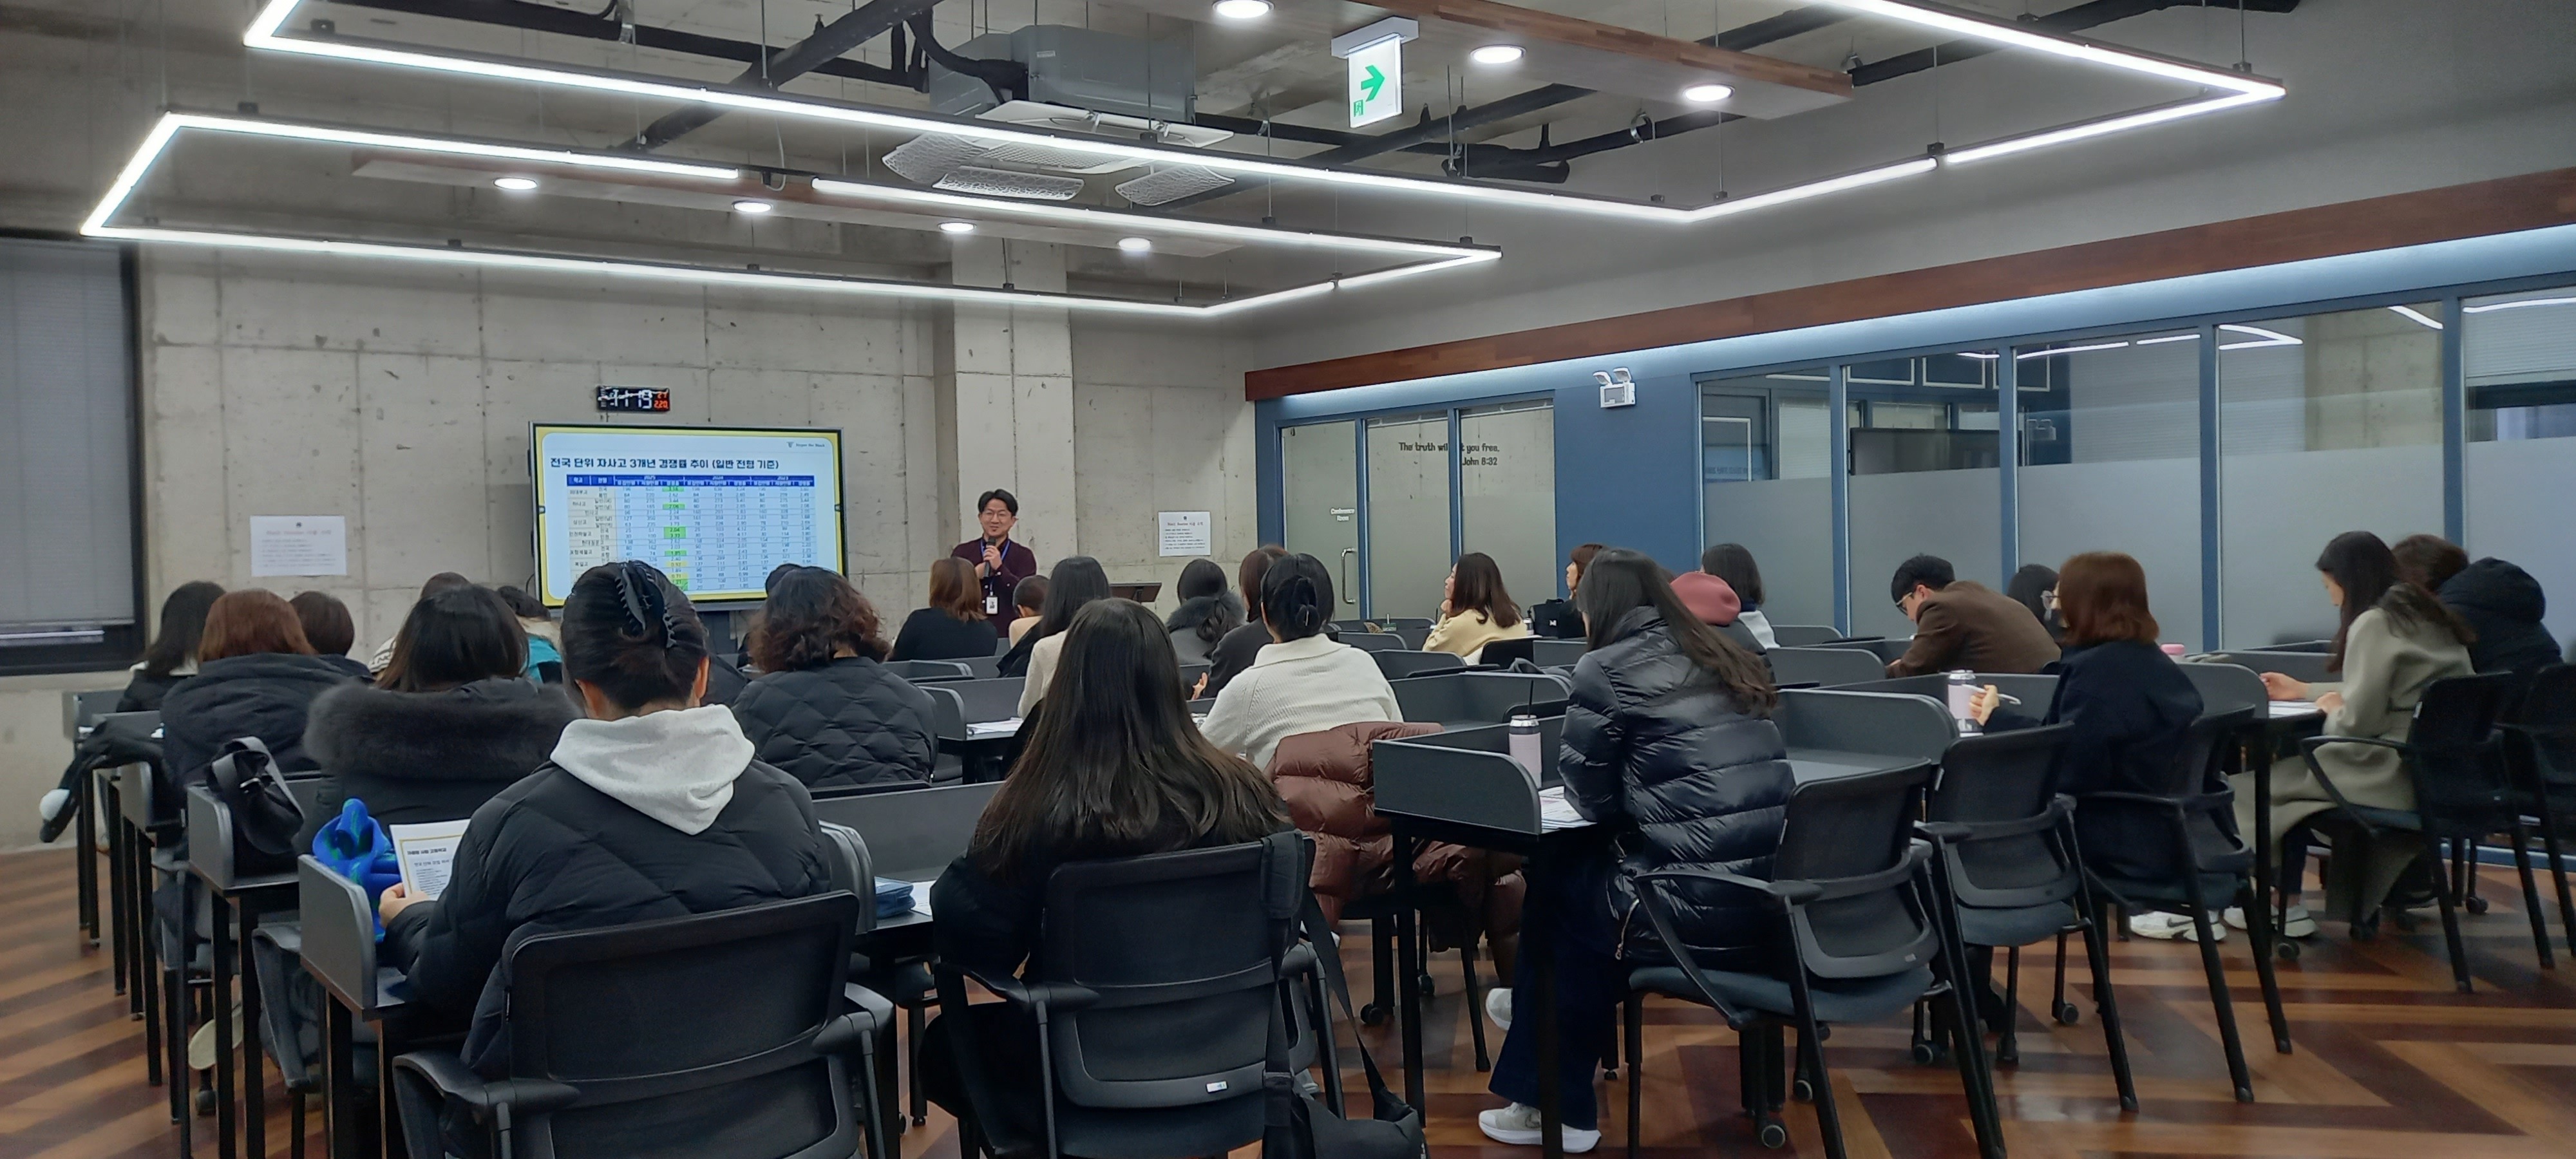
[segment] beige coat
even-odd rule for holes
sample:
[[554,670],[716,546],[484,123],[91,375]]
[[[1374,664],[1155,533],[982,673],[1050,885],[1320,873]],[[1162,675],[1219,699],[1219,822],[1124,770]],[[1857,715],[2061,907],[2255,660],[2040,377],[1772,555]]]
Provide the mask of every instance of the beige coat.
[[1526,619],[1516,620],[1510,628],[1499,627],[1491,623],[1484,612],[1471,610],[1457,613],[1439,621],[1426,637],[1422,650],[1452,653],[1475,663],[1483,647],[1494,640],[1526,638],[1532,634]]
[[[2348,632],[2341,684],[2310,684],[2311,697],[2340,691],[2344,702],[2326,717],[2325,734],[2405,741],[2414,710],[2433,681],[2474,673],[2466,648],[2440,625],[2425,623],[2401,631],[2376,607],[2357,616]],[[2353,805],[2402,810],[2415,808],[2414,790],[2396,751],[2375,746],[2327,744],[2316,757],[2333,784]],[[2272,814],[2268,820],[2276,850],[2281,836],[2298,823],[2333,806],[2333,799],[2299,755],[2279,759],[2272,768]],[[2349,860],[2335,871],[2336,878],[2361,894],[2348,900],[2374,908],[2421,847],[2410,841],[2387,843],[2366,853],[2367,868]],[[2254,796],[2251,774],[2238,774],[2233,780],[2240,832],[2252,833]],[[2348,913],[2357,906],[2337,906]]]

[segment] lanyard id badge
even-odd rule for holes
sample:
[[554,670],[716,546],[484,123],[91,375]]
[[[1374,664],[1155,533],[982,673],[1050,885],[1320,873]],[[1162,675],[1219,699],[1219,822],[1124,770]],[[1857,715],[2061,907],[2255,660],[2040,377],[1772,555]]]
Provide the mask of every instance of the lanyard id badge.
[[[998,565],[985,580],[984,611],[987,617],[999,616],[1001,598],[994,585],[1003,577]],[[996,548],[1002,561],[1006,563],[1010,542],[1006,537]]]

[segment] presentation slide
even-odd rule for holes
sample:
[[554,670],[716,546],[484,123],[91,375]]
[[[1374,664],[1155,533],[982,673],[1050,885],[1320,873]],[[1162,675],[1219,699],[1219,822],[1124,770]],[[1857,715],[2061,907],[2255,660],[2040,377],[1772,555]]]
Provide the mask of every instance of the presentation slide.
[[795,430],[536,425],[533,429],[538,577],[544,603],[559,607],[582,572],[601,564],[636,558],[659,567],[694,601],[760,600],[766,575],[781,562],[846,570],[842,538],[840,438],[837,430]]

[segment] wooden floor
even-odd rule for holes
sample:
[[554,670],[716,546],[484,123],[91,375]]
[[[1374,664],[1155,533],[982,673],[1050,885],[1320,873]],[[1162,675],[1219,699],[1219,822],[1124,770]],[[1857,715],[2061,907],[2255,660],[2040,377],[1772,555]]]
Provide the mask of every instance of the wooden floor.
[[[2296,1054],[2272,1052],[2243,935],[2224,943],[2258,1092],[2253,1106],[2232,1101],[2194,947],[2143,941],[2115,944],[2113,956],[2143,1110],[2120,1114],[2088,998],[2082,1025],[2061,1029],[2045,1018],[2048,951],[2025,960],[2021,1065],[1998,1074],[2010,1152],[2017,1159],[2255,1156],[2337,1159],[2565,1159],[2576,1152],[2576,967],[2538,970],[2512,875],[2490,870],[2483,887],[2493,911],[2465,919],[2478,993],[2453,992],[2436,925],[2355,945],[2337,928],[2310,940],[2304,960],[2281,969]],[[0,856],[0,1159],[95,1159],[174,1156],[177,1142],[160,1090],[145,1086],[142,1029],[110,987],[108,954],[83,945],[74,929],[70,856],[49,852]],[[1923,1159],[1974,1154],[1954,1071],[1910,1063],[1903,1025],[1838,1027],[1828,1048],[1854,1159]],[[1660,1000],[1649,1008],[1645,1153],[1658,1159],[1765,1155],[1736,1109],[1733,1036],[1702,1010]],[[1535,1149],[1492,1146],[1474,1128],[1475,1111],[1498,1104],[1473,1068],[1454,957],[1433,966],[1441,988],[1428,1025],[1431,1143],[1438,1159],[1535,1155]],[[904,1159],[955,1156],[953,1125],[935,1110],[928,1124],[905,1135]],[[1811,1113],[1796,1103],[1785,1112],[1795,1155],[1822,1156]],[[1604,1084],[1606,1155],[1624,1138],[1624,1090]],[[285,1096],[272,1087],[271,1151],[286,1154]],[[1366,989],[1365,931],[1345,945],[1356,983]],[[212,1119],[198,1119],[197,1155],[213,1157]],[[1374,1030],[1372,1047],[1391,1060],[1394,1048]]]

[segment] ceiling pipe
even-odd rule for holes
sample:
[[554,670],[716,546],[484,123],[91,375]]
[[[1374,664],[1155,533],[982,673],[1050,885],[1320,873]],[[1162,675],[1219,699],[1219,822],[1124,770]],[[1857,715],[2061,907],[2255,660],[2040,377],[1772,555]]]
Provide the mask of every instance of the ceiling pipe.
[[[734,80],[733,87],[765,91],[775,90],[788,81],[811,72],[910,20],[924,20],[940,0],[872,0],[825,25],[818,18],[816,30],[800,42],[769,54],[765,62],[756,63]],[[698,104],[670,112],[640,131],[632,145],[636,151],[652,151],[719,119],[727,111],[719,106]]]
[[[617,43],[631,27],[633,43],[642,48],[757,64],[768,49],[755,43],[639,25],[622,25],[617,19],[509,0],[333,0],[339,5],[474,22]],[[836,57],[808,71],[841,78],[917,89],[920,82],[905,71]]]

